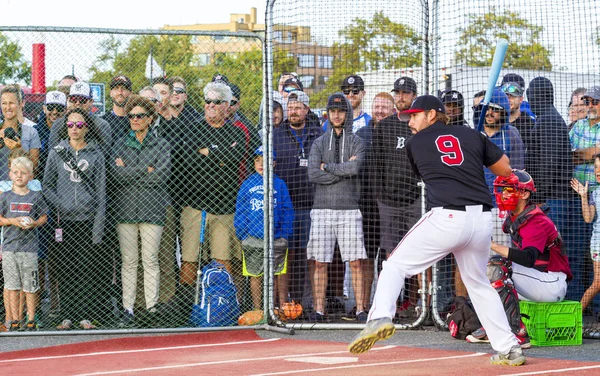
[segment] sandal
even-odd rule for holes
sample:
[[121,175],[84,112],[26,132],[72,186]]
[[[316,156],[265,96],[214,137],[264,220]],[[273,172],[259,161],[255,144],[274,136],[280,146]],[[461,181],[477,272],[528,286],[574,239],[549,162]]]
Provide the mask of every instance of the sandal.
[[79,322],[79,324],[80,328],[85,330],[96,329],[96,326],[92,324],[89,320],[83,320]]
[[61,324],[56,327],[56,329],[61,330],[67,330],[71,329],[72,325],[72,324],[71,320],[66,319],[64,320],[63,320]]

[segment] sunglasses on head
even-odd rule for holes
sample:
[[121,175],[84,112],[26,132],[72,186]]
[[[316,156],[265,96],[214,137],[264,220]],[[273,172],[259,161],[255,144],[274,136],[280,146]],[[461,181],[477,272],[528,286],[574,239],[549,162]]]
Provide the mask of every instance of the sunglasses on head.
[[346,89],[342,90],[343,94],[345,95],[349,95],[351,93],[355,95],[357,95],[359,94],[361,90],[356,88],[352,89]]
[[295,91],[299,91],[299,89],[297,87],[293,86],[285,86],[283,90],[288,93]]
[[60,104],[49,104],[45,106],[47,107],[48,112],[59,111],[57,112],[62,112],[65,110],[65,106]]
[[173,91],[175,94],[182,94],[186,93],[186,90],[182,88],[174,88]]
[[134,119],[141,119],[146,117],[149,115],[146,113],[139,113],[133,114],[135,113],[129,113],[127,116],[129,120]]
[[501,89],[504,93],[513,94],[519,94],[519,96],[522,92],[522,89],[518,86],[514,84],[510,83],[506,83],[508,84],[503,85]]
[[489,105],[488,110],[490,110],[495,113],[499,113],[503,110],[501,109],[496,107],[492,107],[490,106]]
[[214,100],[205,98],[205,103],[208,105],[212,104],[219,105],[220,105],[227,102],[228,101],[222,100]]
[[600,100],[595,99],[591,99],[585,98],[587,99],[583,99],[583,101],[586,106],[593,105],[595,106],[596,105],[600,104]]
[[73,103],[84,104],[88,102],[89,100],[89,99],[85,97],[75,96],[71,96],[70,98],[69,96],[69,101]]
[[77,127],[75,128],[81,129],[88,126],[86,122],[80,122],[82,121],[76,122],[71,122],[73,121],[65,123],[69,129],[70,128]]

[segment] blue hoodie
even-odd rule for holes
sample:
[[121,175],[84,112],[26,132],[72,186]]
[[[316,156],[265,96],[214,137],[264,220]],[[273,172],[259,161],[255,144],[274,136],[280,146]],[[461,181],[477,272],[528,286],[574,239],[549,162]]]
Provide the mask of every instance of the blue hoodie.
[[[490,103],[502,106],[505,112],[502,118],[505,122],[495,134],[489,136],[484,132],[484,125],[476,129],[487,137],[496,145],[502,149],[504,153],[510,160],[511,167],[517,169],[523,169],[525,164],[524,149],[523,142],[517,129],[509,124],[510,105],[506,94],[499,88],[495,88],[491,98]],[[493,185],[496,175],[491,172],[488,168],[484,168],[485,178],[495,207],[495,197],[493,189]]]
[[[259,173],[254,173],[243,182],[237,196],[235,216],[234,217],[234,226],[236,230],[236,234],[239,239],[243,240],[250,236],[260,239],[264,239],[264,200],[263,177]],[[285,182],[276,175],[273,175],[274,226],[274,239],[283,238],[290,241],[293,231],[294,210],[291,199]]]

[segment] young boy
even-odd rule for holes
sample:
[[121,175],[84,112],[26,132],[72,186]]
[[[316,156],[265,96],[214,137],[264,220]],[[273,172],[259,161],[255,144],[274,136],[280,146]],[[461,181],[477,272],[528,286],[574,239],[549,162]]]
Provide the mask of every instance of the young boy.
[[20,302],[21,289],[25,294],[28,320],[23,329],[28,330],[36,330],[35,315],[37,304],[37,292],[39,288],[38,263],[38,241],[36,232],[31,230],[46,223],[48,208],[40,192],[31,191],[27,186],[29,182],[33,177],[33,164],[27,157],[20,157],[11,161],[9,175],[13,185],[10,191],[3,192],[0,196],[0,226],[6,226],[2,248],[2,264],[4,283],[6,319],[10,324],[8,329],[12,331],[21,329],[22,312]]
[[[263,151],[262,145],[255,151],[254,166],[256,172],[247,178],[242,184],[237,197],[234,224],[237,236],[242,242],[242,249],[243,275],[251,277],[250,282],[252,299],[255,310],[262,310],[262,276],[264,272],[263,265],[264,254],[263,250],[264,226]],[[275,283],[275,290],[279,299],[280,307],[287,301],[287,281],[286,277],[287,261],[287,245],[293,230],[294,211],[287,187],[283,180],[274,174],[273,180],[274,232],[274,273],[277,277]]]

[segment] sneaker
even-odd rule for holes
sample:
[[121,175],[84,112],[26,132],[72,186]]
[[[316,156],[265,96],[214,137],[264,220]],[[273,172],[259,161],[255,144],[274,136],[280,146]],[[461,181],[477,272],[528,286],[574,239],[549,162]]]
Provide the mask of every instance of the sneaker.
[[21,326],[19,321],[11,321],[9,329],[9,331],[19,331]]
[[482,327],[474,331],[466,337],[466,341],[470,343],[488,343],[490,342],[487,336],[485,329]]
[[395,327],[390,318],[385,317],[369,321],[366,326],[351,342],[348,347],[349,352],[353,354],[359,354],[368,351],[378,340],[385,340],[391,337],[395,331]]
[[326,320],[325,315],[319,312],[315,311],[308,315],[308,321],[314,323],[319,323],[326,322]]
[[368,318],[368,313],[364,311],[360,311],[362,312],[357,313],[356,317],[356,321],[359,323],[366,323]]
[[119,326],[124,327],[129,327],[133,326],[134,322],[134,314],[130,312],[127,310],[125,310],[122,315],[119,324]]
[[525,364],[526,360],[525,355],[524,357],[521,347],[518,345],[514,345],[507,354],[497,353],[499,354],[493,355],[490,359],[490,364],[496,364],[504,365],[519,366]]
[[36,331],[38,330],[38,326],[34,320],[29,320],[24,327],[24,330],[27,331]]

